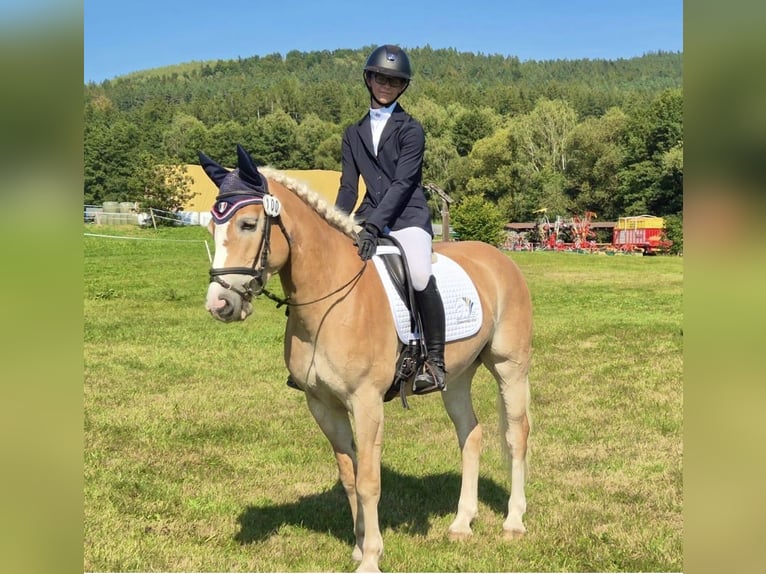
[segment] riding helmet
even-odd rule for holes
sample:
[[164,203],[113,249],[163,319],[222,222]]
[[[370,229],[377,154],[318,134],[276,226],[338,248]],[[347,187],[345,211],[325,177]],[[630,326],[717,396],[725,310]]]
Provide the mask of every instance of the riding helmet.
[[375,49],[370,55],[364,68],[365,72],[375,72],[391,76],[403,78],[409,81],[411,78],[411,68],[409,59],[405,52],[397,46],[386,44]]

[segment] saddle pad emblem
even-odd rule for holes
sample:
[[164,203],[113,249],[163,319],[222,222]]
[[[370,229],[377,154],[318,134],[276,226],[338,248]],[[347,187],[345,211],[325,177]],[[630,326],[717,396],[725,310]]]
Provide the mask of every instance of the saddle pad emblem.
[[[447,342],[461,339],[474,335],[481,327],[483,316],[481,303],[475,286],[465,270],[453,260],[439,253],[432,268],[445,310],[446,328],[445,338]],[[395,287],[381,258],[377,255],[372,258],[385,289],[394,320],[399,339],[406,344],[411,340],[419,338],[419,334],[411,333],[410,312]]]

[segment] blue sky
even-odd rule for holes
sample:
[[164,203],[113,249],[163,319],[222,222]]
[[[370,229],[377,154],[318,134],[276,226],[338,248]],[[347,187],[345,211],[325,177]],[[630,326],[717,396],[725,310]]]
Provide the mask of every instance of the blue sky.
[[453,48],[463,52],[516,56],[523,60],[627,58],[655,51],[681,51],[683,47],[683,0],[415,0],[374,4],[357,0],[152,0],[113,1],[109,0],[84,0],[84,81],[98,82],[135,71],[185,62],[223,59],[299,51],[331,50],[392,43],[407,47]]

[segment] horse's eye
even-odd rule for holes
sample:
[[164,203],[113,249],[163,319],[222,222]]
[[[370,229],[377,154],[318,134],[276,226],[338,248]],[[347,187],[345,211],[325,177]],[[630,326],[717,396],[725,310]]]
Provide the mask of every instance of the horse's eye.
[[254,231],[257,226],[257,219],[253,218],[244,218],[239,222],[239,226],[242,231]]

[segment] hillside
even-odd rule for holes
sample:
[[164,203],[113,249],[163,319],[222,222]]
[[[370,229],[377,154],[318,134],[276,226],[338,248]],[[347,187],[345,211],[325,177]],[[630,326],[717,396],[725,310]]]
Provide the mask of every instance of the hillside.
[[[508,221],[529,221],[540,208],[561,216],[594,211],[606,220],[647,213],[662,216],[681,213],[683,184],[683,120],[682,53],[657,52],[630,59],[592,60],[519,61],[516,57],[468,53],[427,47],[410,49],[415,75],[400,103],[423,125],[426,141],[422,181],[438,185],[458,203],[464,195],[479,194],[502,210]],[[370,104],[361,73],[370,47],[353,50],[299,52],[212,62],[193,62],[142,72],[84,87],[84,203],[97,205],[105,201],[141,201],[149,183],[135,174],[148,173],[158,164],[196,164],[198,149],[226,166],[236,162],[235,144],[241,144],[259,164],[286,170],[340,170],[342,130],[362,117]],[[334,195],[338,181],[317,184]]]
[[[299,121],[311,112],[326,122],[347,124],[357,118],[366,98],[360,75],[369,47],[359,49],[312,52],[291,52],[284,56],[277,54],[211,62],[190,62],[131,74],[97,84],[85,84],[86,101],[107,97],[123,113],[142,108],[151,102],[155,114],[169,107],[192,114],[208,126],[223,120],[229,120],[242,124],[280,108]],[[521,62],[517,57],[458,52],[454,50],[423,47],[409,50],[414,69],[414,77],[407,94],[407,101],[432,100],[443,106],[453,103],[478,107],[489,106],[501,113],[529,112],[539,97],[570,99],[581,115],[598,115],[612,106],[620,106],[636,95],[655,94],[664,89],[680,87],[682,82],[682,54],[665,52],[652,53],[631,59],[603,60],[583,59]]]

